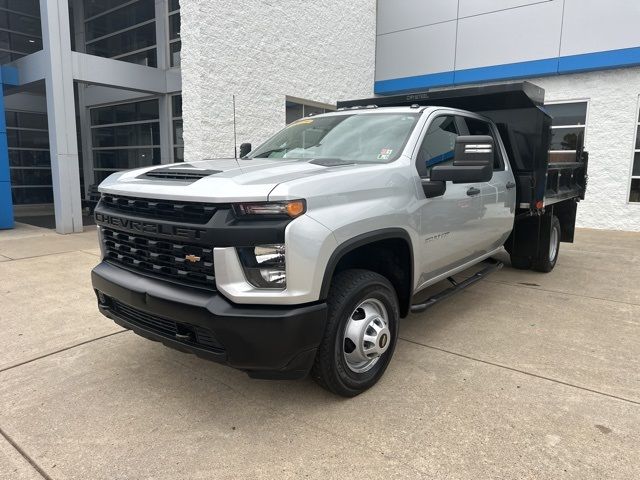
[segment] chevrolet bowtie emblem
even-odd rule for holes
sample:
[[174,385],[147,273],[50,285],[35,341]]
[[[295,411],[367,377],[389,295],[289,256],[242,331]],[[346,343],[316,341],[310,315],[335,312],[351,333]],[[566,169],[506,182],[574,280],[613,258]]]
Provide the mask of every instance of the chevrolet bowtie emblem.
[[198,262],[201,260],[201,257],[196,255],[190,254],[185,256],[185,260],[193,263]]

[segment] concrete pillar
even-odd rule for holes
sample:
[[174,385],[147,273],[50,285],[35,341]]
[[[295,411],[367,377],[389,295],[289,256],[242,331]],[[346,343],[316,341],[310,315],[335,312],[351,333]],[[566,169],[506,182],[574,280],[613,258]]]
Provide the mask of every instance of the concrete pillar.
[[72,58],[70,43],[70,30],[68,0],[40,0],[43,46],[45,62],[45,78],[49,135],[56,227],[57,233],[83,232],[77,143]]
[[[169,39],[167,18],[168,6],[168,0],[155,0],[156,35],[157,65],[159,70],[165,70],[169,68],[168,37]],[[167,94],[159,96],[159,125],[160,131],[161,163],[173,163],[173,141],[172,137],[173,133],[171,115],[171,103],[170,98]]]

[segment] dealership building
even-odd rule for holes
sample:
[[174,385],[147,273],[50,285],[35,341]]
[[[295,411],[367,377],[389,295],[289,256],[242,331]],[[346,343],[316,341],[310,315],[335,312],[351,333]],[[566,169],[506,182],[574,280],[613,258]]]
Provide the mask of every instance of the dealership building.
[[0,228],[10,226],[13,220],[56,228],[59,233],[79,232],[91,220],[86,208],[95,197],[95,186],[114,171],[148,165],[234,156],[233,99],[235,95],[237,141],[256,145],[289,122],[304,115],[334,109],[338,100],[526,78],[546,90],[546,107],[554,119],[550,154],[555,161],[569,159],[582,147],[589,151],[589,184],[586,198],[579,208],[578,226],[640,231],[640,29],[640,3],[626,0],[391,0],[339,2],[168,0],[0,0],[0,58],[6,135],[0,128],[0,153]]

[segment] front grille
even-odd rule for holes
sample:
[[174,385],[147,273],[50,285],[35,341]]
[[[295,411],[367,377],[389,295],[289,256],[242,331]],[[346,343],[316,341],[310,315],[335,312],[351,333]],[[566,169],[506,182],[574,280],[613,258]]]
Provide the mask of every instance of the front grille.
[[168,200],[157,200],[107,194],[102,194],[101,199],[101,204],[109,209],[150,219],[157,219],[173,221],[177,222],[203,224],[209,222],[216,211],[218,206],[214,204],[195,202],[191,202]]
[[[150,314],[130,306],[124,304],[114,299],[111,299],[111,307],[116,314],[129,323],[167,338],[180,341],[184,343],[198,346],[205,349],[219,352],[224,351],[224,347],[220,343],[215,337],[211,331],[202,327],[188,324],[181,323]],[[179,339],[175,336],[180,334]]]
[[156,239],[146,236],[128,233],[102,226],[103,239],[105,251],[105,260],[121,267],[161,279],[188,286],[193,286],[209,290],[215,290],[215,274],[213,260],[213,248],[209,248],[170,240]]

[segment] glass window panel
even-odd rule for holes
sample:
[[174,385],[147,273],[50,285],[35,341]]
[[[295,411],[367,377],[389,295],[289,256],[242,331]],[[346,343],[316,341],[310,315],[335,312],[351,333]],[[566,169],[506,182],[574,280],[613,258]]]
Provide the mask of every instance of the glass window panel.
[[10,147],[23,148],[49,148],[49,141],[48,132],[44,131],[16,130],[9,129],[7,131],[7,142]]
[[157,99],[148,100],[136,103],[137,120],[141,121],[146,120],[155,120],[159,118],[159,104]]
[[33,113],[25,112],[16,112],[17,122],[15,126],[23,128],[27,128],[42,129],[44,130],[48,129],[47,116],[46,114]]
[[179,10],[180,8],[179,0],[169,0],[169,9],[170,13],[172,11]]
[[632,176],[636,176],[640,177],[640,152],[636,152],[634,155],[634,162],[632,172]]
[[92,17],[130,1],[131,0],[84,0],[84,6],[85,18]]
[[637,128],[636,140],[635,149],[639,149],[640,151],[640,124]]
[[52,185],[51,170],[49,169],[18,169],[14,168],[10,170],[11,174],[11,183],[14,185],[26,186],[43,185]]
[[3,3],[3,7],[19,12],[25,13],[31,15],[40,16],[39,0],[8,0]]
[[286,109],[286,125],[300,118],[302,118],[303,114],[303,105],[295,102],[287,101],[285,109]]
[[552,124],[555,126],[568,125],[585,125],[587,104],[586,102],[578,102],[574,103],[568,103],[545,105],[545,107],[549,113],[553,118]]
[[182,117],[182,96],[180,95],[174,95],[172,98],[172,116],[175,117]]
[[175,147],[174,150],[174,162],[184,162],[184,147]]
[[53,203],[53,192],[52,187],[41,187],[37,188],[21,187],[12,187],[13,203],[17,205],[24,204],[40,204]]
[[564,128],[552,129],[551,150],[574,150],[581,149],[584,144],[584,127],[576,127],[574,128]]
[[181,67],[181,42],[177,41],[170,44],[170,67]]
[[155,34],[155,22],[147,24],[131,30],[126,31],[86,45],[86,52],[90,54],[106,57],[114,57],[129,52],[142,49],[148,47],[154,46],[156,41]]
[[50,151],[16,150],[9,149],[9,163],[11,167],[45,167],[50,168]]
[[92,126],[138,121],[155,120],[159,119],[159,106],[157,99],[153,99],[144,101],[113,105],[104,107],[95,108],[91,109],[91,122]]
[[0,31],[0,49],[10,50],[25,53],[27,54],[35,52],[42,49],[42,42],[40,38],[32,37],[4,31]]
[[160,164],[160,148],[146,149],[141,149],[133,148],[131,149],[109,150],[96,150],[93,152],[94,162],[94,167],[98,169],[106,169],[119,170],[130,169]]
[[0,28],[14,31],[23,34],[41,37],[41,26],[39,18],[29,17],[15,13],[0,10]]
[[632,179],[631,183],[631,187],[629,201],[632,202],[640,202],[640,179]]
[[169,16],[169,29],[170,39],[175,39],[180,37],[180,13]]
[[176,145],[182,145],[184,144],[183,139],[183,121],[181,120],[174,120],[173,123],[173,143]]
[[157,67],[157,53],[155,48],[148,50],[134,54],[129,56],[117,58],[120,61],[151,67]]
[[135,146],[159,145],[159,124],[156,122],[152,123],[116,126],[96,128],[92,129],[92,136],[93,146],[96,147]]
[[17,125],[17,112],[11,111],[5,111],[5,116],[6,126],[9,127],[16,127]]
[[108,13],[86,23],[86,35],[88,41],[144,22],[155,18],[155,9],[154,0],[139,0],[138,2]]

